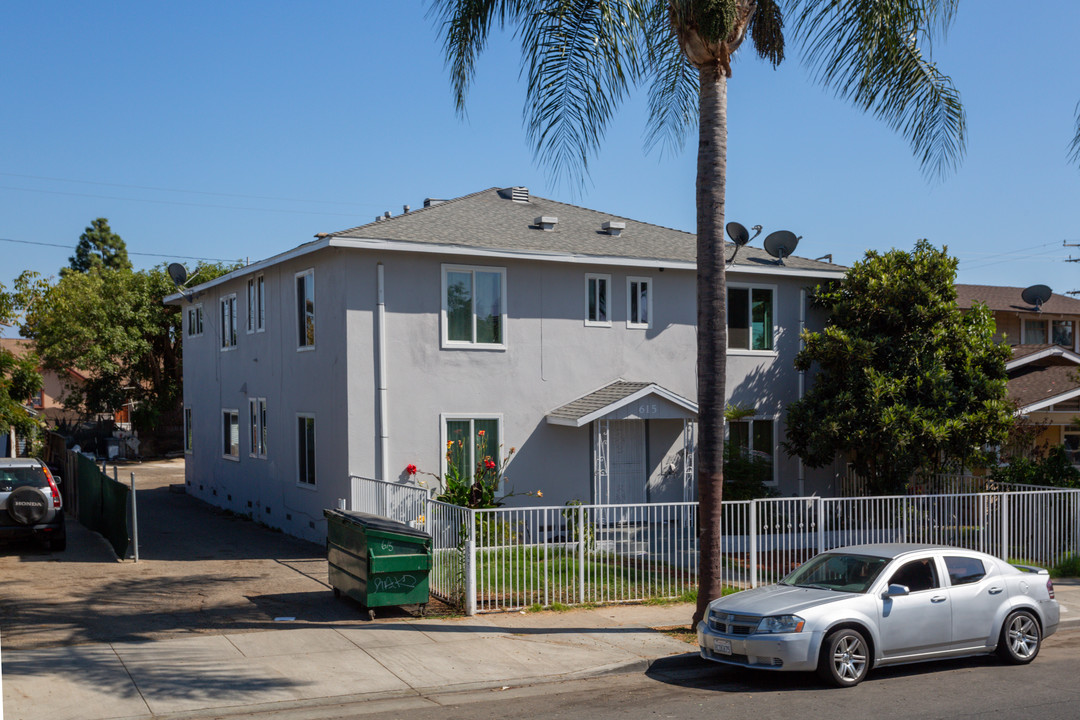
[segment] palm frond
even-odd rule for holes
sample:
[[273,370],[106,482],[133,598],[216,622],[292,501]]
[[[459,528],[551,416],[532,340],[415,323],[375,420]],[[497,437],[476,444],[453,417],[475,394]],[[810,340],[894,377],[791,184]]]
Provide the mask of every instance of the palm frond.
[[649,28],[645,35],[646,74],[652,78],[649,96],[649,115],[646,126],[645,149],[650,152],[657,144],[662,144],[665,151],[676,152],[681,150],[687,134],[697,124],[699,83],[697,70],[686,60],[676,36],[672,30],[665,2],[659,2],[650,7]]
[[476,60],[485,47],[492,22],[497,21],[501,27],[508,21],[519,19],[531,3],[524,0],[430,0],[428,16],[437,18],[445,32],[444,49],[450,72],[456,108],[461,115],[465,113],[465,101],[469,87],[475,75]]
[[1076,119],[1074,136],[1070,144],[1069,160],[1076,164],[1080,164],[1080,103],[1077,103],[1076,110],[1077,117]]
[[536,5],[529,17],[520,18],[523,56],[529,67],[522,70],[528,77],[527,100],[524,117],[529,138],[534,144],[536,157],[550,167],[558,179],[574,177],[583,182],[588,172],[588,157],[598,151],[608,123],[628,91],[629,85],[641,77],[640,37],[647,20],[646,3],[627,0],[550,0]]
[[783,61],[785,42],[783,31],[784,24],[782,12],[777,0],[757,0],[757,8],[751,18],[748,30],[756,50],[761,58],[768,60],[775,68]]
[[796,31],[806,52],[806,60],[820,82],[860,108],[884,120],[908,140],[924,171],[929,176],[942,177],[955,168],[964,154],[966,138],[966,116],[955,87],[920,50],[919,39],[929,40],[952,15],[956,0],[852,0],[842,3],[813,0],[792,0]]

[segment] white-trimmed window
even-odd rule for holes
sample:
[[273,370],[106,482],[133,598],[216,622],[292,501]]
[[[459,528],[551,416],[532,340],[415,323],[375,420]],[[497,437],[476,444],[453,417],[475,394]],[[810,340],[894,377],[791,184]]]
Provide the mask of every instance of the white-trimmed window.
[[610,291],[611,275],[587,273],[585,277],[586,303],[586,318],[585,325],[594,326],[610,327],[611,323],[610,314]]
[[643,277],[627,277],[627,328],[651,328],[652,308],[651,278]]
[[234,460],[239,460],[240,448],[239,409],[222,409],[222,435],[223,443],[222,448],[223,458]]
[[226,350],[235,348],[237,344],[237,295],[233,293],[221,299],[220,304],[220,326],[221,330],[220,337],[222,350]]
[[502,417],[496,414],[442,414],[442,445],[446,450],[443,459],[443,473],[457,471],[461,477],[471,479],[475,477],[477,469],[490,468],[488,462],[493,462],[496,468],[501,468],[502,462],[501,436]]
[[184,449],[185,453],[189,454],[193,452],[193,425],[192,408],[185,406],[183,411],[184,429]]
[[1046,344],[1054,344],[1073,349],[1075,343],[1074,324],[1072,320],[1032,320],[1024,319],[1023,324],[1023,334],[1022,343],[1031,345]]
[[745,453],[768,460],[773,465],[773,478],[772,482],[776,482],[776,423],[774,418],[745,418],[737,421],[728,421],[728,443],[739,448]]
[[727,323],[728,349],[733,350],[764,351],[774,351],[775,322],[774,317],[775,287],[767,286],[739,286],[727,285]]
[[314,487],[316,483],[315,444],[315,414],[297,413],[297,446],[298,468],[298,484],[307,487]]
[[505,349],[506,303],[506,268],[457,266],[444,265],[442,269],[442,332],[443,347],[466,347],[492,349]]
[[267,418],[267,405],[266,398],[249,398],[250,444],[250,457],[267,458],[267,445],[268,435],[266,422]]
[[201,303],[187,307],[185,312],[187,329],[186,333],[188,337],[192,337],[201,336],[203,332],[203,306]]
[[265,283],[264,276],[260,275],[248,279],[247,286],[247,300],[248,320],[247,333],[263,332],[265,328]]
[[314,348],[315,344],[315,296],[314,269],[309,269],[295,274],[297,319],[298,349],[302,350]]

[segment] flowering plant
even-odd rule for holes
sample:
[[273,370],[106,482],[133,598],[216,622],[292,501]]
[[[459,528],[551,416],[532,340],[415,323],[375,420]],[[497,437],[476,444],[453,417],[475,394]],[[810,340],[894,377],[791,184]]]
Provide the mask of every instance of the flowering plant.
[[[502,507],[504,500],[517,494],[512,492],[496,496],[499,490],[508,480],[505,471],[517,448],[511,447],[506,457],[500,457],[498,450],[494,456],[487,452],[487,442],[484,429],[476,432],[476,458],[470,474],[464,466],[468,455],[463,440],[449,440],[446,447],[446,473],[441,477],[434,473],[423,472],[439,481],[443,491],[435,499],[447,503],[475,509]],[[542,497],[542,493],[537,491],[522,493]]]

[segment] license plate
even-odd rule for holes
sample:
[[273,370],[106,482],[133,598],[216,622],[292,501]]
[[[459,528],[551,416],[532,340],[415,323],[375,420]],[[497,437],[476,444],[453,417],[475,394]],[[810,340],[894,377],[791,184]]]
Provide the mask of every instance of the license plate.
[[719,654],[730,655],[732,654],[732,650],[730,641],[718,638],[713,638],[713,650]]

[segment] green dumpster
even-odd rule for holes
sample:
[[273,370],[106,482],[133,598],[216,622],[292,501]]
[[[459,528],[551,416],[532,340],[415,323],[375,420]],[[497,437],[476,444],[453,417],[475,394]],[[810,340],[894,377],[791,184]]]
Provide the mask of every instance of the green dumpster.
[[374,620],[374,607],[418,604],[423,615],[429,596],[429,573],[432,555],[430,534],[404,524],[371,514],[326,508],[324,514],[328,521],[327,537],[329,580],[336,598],[344,593],[368,609],[369,616]]

